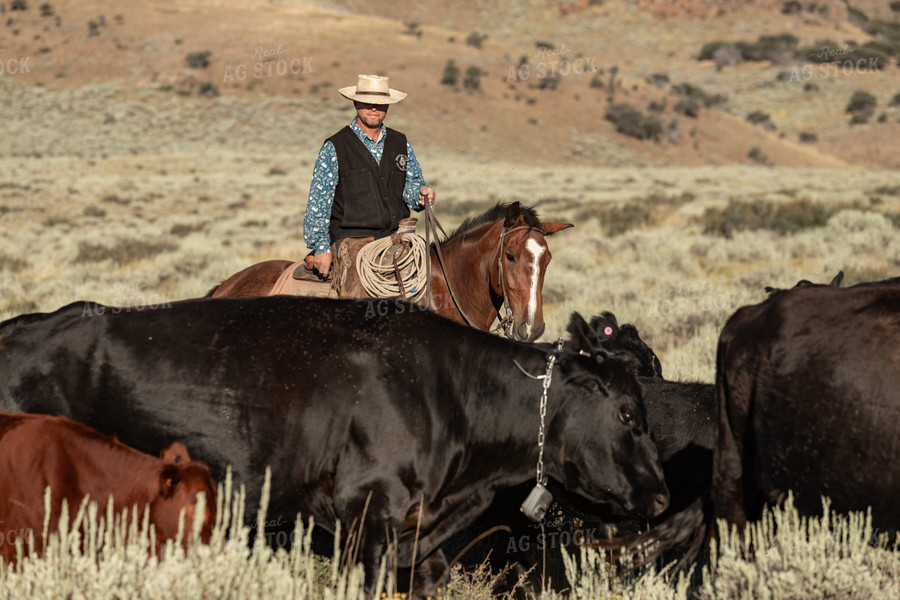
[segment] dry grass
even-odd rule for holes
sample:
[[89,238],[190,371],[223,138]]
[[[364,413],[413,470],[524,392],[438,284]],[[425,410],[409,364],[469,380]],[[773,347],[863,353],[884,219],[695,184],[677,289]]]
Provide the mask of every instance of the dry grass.
[[[502,200],[535,204],[544,220],[577,224],[548,240],[554,257],[544,285],[547,340],[561,334],[572,310],[589,315],[612,309],[622,322],[633,322],[661,356],[667,377],[712,380],[716,333],[738,306],[763,300],[765,285],[789,286],[800,279],[827,281],[841,269],[851,282],[895,276],[900,265],[896,215],[900,210],[894,172],[753,167],[633,168],[539,167],[507,163],[482,164],[455,156],[420,155],[428,180],[439,190],[438,213],[448,228]],[[294,136],[284,135],[304,113],[299,111],[265,112],[257,99],[212,100],[211,114],[235,111],[252,115],[244,124],[233,123],[227,143],[213,149],[204,145],[222,126],[218,119],[196,118],[191,100],[158,109],[161,116],[171,109],[189,122],[194,137],[171,148],[171,133],[153,133],[152,120],[113,128],[82,156],[52,137],[40,158],[8,148],[0,156],[0,225],[11,234],[0,240],[0,318],[33,311],[51,311],[74,300],[88,299],[114,305],[135,306],[201,296],[228,276],[253,263],[272,258],[300,258],[306,251],[302,238],[302,218],[318,136],[291,153]],[[132,111],[154,104],[118,97],[112,86],[98,86],[96,95],[81,93],[82,110]],[[50,106],[68,99],[71,92],[38,93],[37,100]],[[24,128],[15,135],[22,144],[37,145],[44,135]],[[342,125],[346,115],[338,112],[329,122],[316,125],[322,133]],[[143,132],[135,155],[124,149],[137,130]],[[258,129],[273,131],[265,148]]]
[[[263,534],[250,541],[251,530],[265,532],[269,479],[267,474],[255,527],[244,525],[244,491],[234,492],[230,477],[219,487],[216,524],[209,545],[199,543],[203,511],[199,509],[194,523],[186,523],[178,540],[170,541],[157,556],[148,516],[129,511],[116,515],[85,502],[76,510],[62,512],[58,533],[51,534],[42,557],[29,556],[27,542],[17,537],[18,564],[14,567],[0,563],[0,594],[19,600],[34,598],[109,599],[284,598],[325,600],[364,599],[362,567],[345,567],[337,543],[331,560],[312,554],[312,522],[305,524],[299,515],[290,534],[280,531],[293,542],[289,548],[279,543],[275,551],[263,542]],[[654,567],[632,572],[611,566],[602,552],[582,548],[572,555],[563,550],[566,581],[541,595],[551,600],[641,599],[654,600],[737,600],[745,598],[840,598],[873,600],[896,598],[900,590],[900,551],[878,536],[867,516],[856,513],[848,516],[833,514],[826,500],[822,517],[799,517],[789,496],[784,506],[772,509],[760,522],[751,526],[745,539],[721,523],[719,541],[708,565],[675,574]],[[491,599],[494,577],[485,566],[467,573],[456,567],[438,597],[447,600]],[[375,589],[375,597],[394,598],[394,570],[384,562]],[[181,536],[190,541],[186,552],[180,545]]]

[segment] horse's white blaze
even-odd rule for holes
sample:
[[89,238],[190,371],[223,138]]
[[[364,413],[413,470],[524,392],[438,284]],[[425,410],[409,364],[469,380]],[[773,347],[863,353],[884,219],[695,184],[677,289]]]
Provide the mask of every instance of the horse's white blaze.
[[537,308],[537,300],[539,272],[539,265],[540,259],[547,247],[538,242],[533,238],[529,238],[526,243],[526,248],[532,255],[532,264],[530,292],[528,306],[526,327],[530,335],[530,330],[534,322]]

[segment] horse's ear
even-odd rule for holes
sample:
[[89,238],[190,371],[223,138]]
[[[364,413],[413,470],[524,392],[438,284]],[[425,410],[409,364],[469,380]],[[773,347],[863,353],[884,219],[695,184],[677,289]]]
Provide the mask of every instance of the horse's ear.
[[507,208],[506,217],[504,223],[504,227],[509,228],[516,226],[521,218],[521,214],[520,203],[517,201],[508,205]]
[[541,228],[545,236],[551,235],[557,232],[574,226],[573,224],[557,223],[541,223]]

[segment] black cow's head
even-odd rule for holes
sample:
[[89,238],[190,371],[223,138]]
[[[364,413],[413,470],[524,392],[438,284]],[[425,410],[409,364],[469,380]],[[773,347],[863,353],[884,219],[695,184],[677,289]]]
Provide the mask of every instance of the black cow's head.
[[631,324],[619,325],[614,314],[605,310],[601,314],[591,318],[590,324],[577,312],[572,313],[567,329],[572,339],[579,339],[602,357],[618,352],[628,353],[637,360],[637,375],[649,377],[662,377],[661,370],[661,364],[657,356],[649,346],[642,340],[635,326]]
[[559,366],[564,385],[565,408],[558,413],[551,424],[548,439],[553,441],[552,458],[566,488],[593,502],[612,504],[626,511],[652,518],[667,509],[669,498],[655,444],[651,437],[636,376],[638,361],[628,352],[606,353],[594,349],[590,337],[571,332],[573,349],[588,356],[572,353],[560,358]]

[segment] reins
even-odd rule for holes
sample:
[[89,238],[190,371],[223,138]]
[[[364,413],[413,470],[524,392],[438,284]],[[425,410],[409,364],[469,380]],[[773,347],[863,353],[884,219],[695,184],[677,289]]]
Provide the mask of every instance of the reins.
[[[498,242],[497,259],[497,269],[502,301],[501,307],[498,311],[498,324],[492,331],[502,330],[507,338],[513,339],[515,322],[513,313],[509,305],[503,274],[502,263],[503,254],[505,249],[505,239],[508,234],[523,229],[531,229],[531,227],[526,225],[521,225],[508,229],[504,228],[501,232]],[[506,311],[505,317],[501,311]]]
[[[476,328],[472,321],[464,311],[453,290],[449,280],[443,258],[440,243],[437,233],[438,229],[447,238],[447,234],[437,219],[429,202],[425,201],[426,247],[430,247],[430,238],[433,230],[434,232],[436,253],[443,277],[451,297],[457,309],[468,327]],[[426,261],[427,281],[427,305],[430,309],[433,305],[433,296],[431,286],[431,279],[430,270],[431,260]]]

